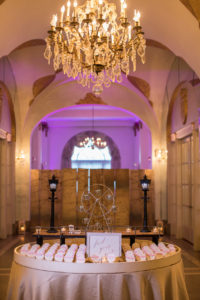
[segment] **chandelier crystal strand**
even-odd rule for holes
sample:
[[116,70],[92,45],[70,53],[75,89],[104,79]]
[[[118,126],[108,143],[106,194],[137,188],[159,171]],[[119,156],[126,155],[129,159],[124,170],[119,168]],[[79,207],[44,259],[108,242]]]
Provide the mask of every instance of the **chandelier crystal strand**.
[[116,11],[116,5],[105,0],[87,0],[85,4],[79,7],[76,0],[72,2],[68,0],[66,4],[61,7],[60,18],[58,19],[57,15],[53,15],[51,22],[51,28],[48,32],[48,36],[46,39],[46,48],[43,56],[47,59],[49,64],[52,58],[55,71],[62,68],[64,73],[69,77],[76,78],[81,85],[88,88],[92,85],[93,92],[98,95],[103,91],[103,87],[110,87],[112,82],[122,83],[122,72],[128,76],[130,69],[130,63],[132,62],[134,72],[136,69],[136,62],[137,54],[141,59],[142,63],[145,63],[145,55],[146,41],[140,25],[140,12],[135,10],[132,25],[127,18],[127,4],[125,0],[121,0],[121,10],[119,18]]

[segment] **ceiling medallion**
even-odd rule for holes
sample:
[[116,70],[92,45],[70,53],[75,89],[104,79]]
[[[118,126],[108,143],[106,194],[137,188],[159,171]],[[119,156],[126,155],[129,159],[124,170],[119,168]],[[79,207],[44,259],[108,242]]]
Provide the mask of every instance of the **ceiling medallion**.
[[142,63],[145,63],[145,55],[146,41],[140,25],[140,12],[135,10],[134,13],[133,21],[129,22],[127,16],[127,4],[125,0],[121,0],[121,9],[120,16],[117,16],[116,5],[105,0],[88,0],[81,6],[74,0],[72,9],[72,2],[68,0],[67,4],[62,6],[59,21],[57,15],[53,15],[51,22],[51,28],[48,32],[48,36],[46,40],[47,45],[43,56],[48,60],[48,64],[53,58],[53,64],[55,71],[62,67],[64,74],[77,80],[84,87],[92,87],[92,91],[97,95],[101,94],[103,87],[110,87],[112,82],[122,83],[122,72],[128,76],[131,63],[135,72],[136,68],[136,56],[138,55],[141,59]]

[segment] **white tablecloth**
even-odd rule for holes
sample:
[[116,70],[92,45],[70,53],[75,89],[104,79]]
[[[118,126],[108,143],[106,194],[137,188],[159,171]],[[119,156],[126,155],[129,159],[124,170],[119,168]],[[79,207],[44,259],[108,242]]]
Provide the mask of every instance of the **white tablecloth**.
[[[26,258],[23,266],[21,260],[15,259],[12,266],[7,298],[9,300],[87,300],[142,300],[189,300],[186,288],[181,257],[179,252],[176,258],[168,258],[169,265],[165,265],[167,260],[163,259],[157,260],[154,268],[154,262],[145,262],[133,263],[133,271],[131,271],[130,264],[125,263],[107,264],[103,264],[108,271],[104,273],[104,266],[96,264],[86,264],[78,266],[78,264],[72,264],[72,273],[69,268],[67,264],[62,263],[62,271],[54,271],[58,268],[56,262],[48,262],[47,266],[45,261],[39,263],[35,260]],[[141,270],[141,266],[144,266],[144,270]],[[127,272],[125,271],[127,265]]]

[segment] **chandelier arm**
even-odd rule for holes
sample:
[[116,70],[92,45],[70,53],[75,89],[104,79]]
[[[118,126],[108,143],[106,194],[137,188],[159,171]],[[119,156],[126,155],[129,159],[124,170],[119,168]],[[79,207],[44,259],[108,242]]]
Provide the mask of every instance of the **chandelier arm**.
[[78,28],[75,28],[75,29],[79,36],[82,41],[84,40],[79,31],[78,32]]

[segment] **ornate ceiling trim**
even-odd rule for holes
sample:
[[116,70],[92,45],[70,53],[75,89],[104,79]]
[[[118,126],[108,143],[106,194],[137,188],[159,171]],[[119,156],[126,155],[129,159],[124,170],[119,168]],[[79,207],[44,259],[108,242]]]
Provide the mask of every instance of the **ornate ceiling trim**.
[[142,79],[134,76],[128,76],[128,78],[129,82],[139,90],[148,100],[151,106],[153,106],[153,103],[149,100],[150,96],[150,87],[149,83]]
[[180,1],[192,14],[198,21],[200,25],[200,1],[198,0],[180,0]]
[[55,75],[50,75],[43,77],[40,78],[33,83],[33,87],[32,90],[34,98],[29,102],[29,106],[31,106],[33,103],[36,97],[37,96],[46,88],[54,81],[56,75],[54,74]]
[[157,41],[149,39],[146,40],[146,45],[148,46],[157,48],[165,50],[172,52],[170,49],[161,43]]
[[85,98],[81,99],[77,102],[76,103],[77,105],[84,104],[99,104],[106,105],[108,104],[104,102],[101,98],[102,97],[98,97],[92,93],[87,93],[85,96]]
[[24,43],[20,45],[10,52],[12,53],[18,50],[20,50],[28,47],[41,46],[45,46],[46,44],[44,40],[42,39],[33,39],[35,40],[31,40],[27,41]]

